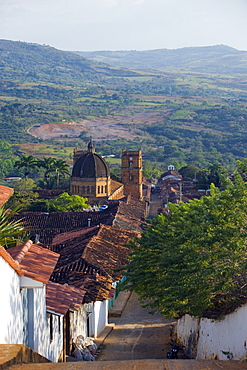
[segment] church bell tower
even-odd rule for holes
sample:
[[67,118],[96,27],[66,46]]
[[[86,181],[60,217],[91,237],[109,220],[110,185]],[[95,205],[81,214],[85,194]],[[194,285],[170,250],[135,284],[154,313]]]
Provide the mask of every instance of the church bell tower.
[[126,151],[124,148],[122,151],[122,182],[124,185],[124,195],[130,195],[136,199],[143,199],[142,190],[142,150],[134,151]]

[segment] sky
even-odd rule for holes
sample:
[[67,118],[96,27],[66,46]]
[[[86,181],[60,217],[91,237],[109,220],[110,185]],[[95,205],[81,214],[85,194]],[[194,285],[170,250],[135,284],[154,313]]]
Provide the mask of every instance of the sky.
[[49,45],[58,49],[72,51],[123,50],[135,50],[174,49],[193,46],[204,46],[224,44],[240,50],[247,50],[247,0],[0,0],[0,39],[16,40]]

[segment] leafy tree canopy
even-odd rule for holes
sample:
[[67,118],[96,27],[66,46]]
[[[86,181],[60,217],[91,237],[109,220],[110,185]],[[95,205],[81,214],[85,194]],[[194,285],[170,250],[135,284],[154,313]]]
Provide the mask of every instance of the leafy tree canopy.
[[246,235],[247,231],[246,219],[247,213],[247,184],[243,182],[240,175],[235,175],[235,185],[229,182],[227,190],[221,191],[212,184],[211,189],[211,196],[193,200],[189,203],[169,204],[170,215],[161,214],[156,217],[138,240],[131,242],[130,247],[132,251],[130,258],[130,263],[127,267],[127,287],[138,293],[144,305],[160,310],[165,316],[174,317],[187,313],[197,316],[217,317],[236,308],[241,302],[246,301],[247,293],[246,283],[247,249]]
[[53,199],[47,200],[42,199],[35,202],[34,202],[27,207],[26,208],[27,211],[48,212],[55,212],[53,211],[62,212],[79,212],[83,210],[84,207],[84,209],[89,207],[90,206],[86,203],[88,199],[86,198],[81,197],[78,195],[71,195],[71,196],[67,193],[66,192],[62,194]]
[[7,207],[14,209],[18,208],[19,209],[23,209],[32,202],[37,199],[38,195],[38,193],[34,190],[38,188],[37,187],[34,180],[27,178],[28,179],[23,179],[14,183],[13,182],[12,188],[13,186],[15,190],[14,193],[7,203]]

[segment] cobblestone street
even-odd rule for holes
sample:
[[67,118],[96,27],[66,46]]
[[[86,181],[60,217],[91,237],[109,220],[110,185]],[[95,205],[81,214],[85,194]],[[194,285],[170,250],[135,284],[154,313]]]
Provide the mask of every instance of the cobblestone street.
[[166,353],[172,348],[169,344],[170,340],[170,331],[171,325],[176,321],[166,319],[161,315],[157,313],[153,315],[148,313],[150,309],[145,309],[141,307],[136,294],[132,293],[129,299],[121,317],[117,318],[112,318],[112,322],[116,324],[112,331],[105,340],[101,348],[96,361],[122,360],[145,359],[166,359]]

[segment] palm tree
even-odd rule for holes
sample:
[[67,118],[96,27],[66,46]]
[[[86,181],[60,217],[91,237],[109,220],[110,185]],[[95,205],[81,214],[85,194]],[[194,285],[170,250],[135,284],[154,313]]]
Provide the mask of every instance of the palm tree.
[[45,172],[45,176],[46,176],[51,173],[55,175],[54,176],[56,180],[56,185],[58,186],[59,184],[60,176],[70,175],[69,166],[65,161],[60,159],[58,160],[55,159],[54,162],[49,169]]
[[7,248],[15,246],[18,242],[23,242],[22,237],[24,234],[25,230],[24,223],[20,220],[15,221],[11,220],[11,219],[16,212],[17,211],[8,211],[1,207],[0,210],[0,245],[1,245],[7,249]]
[[44,160],[38,160],[38,166],[43,168],[45,170],[44,177],[44,181],[46,184],[46,185],[48,188],[51,187],[50,178],[49,174],[45,173],[50,169],[51,169],[54,164],[55,160],[55,158],[50,157],[46,157],[42,159]]
[[28,155],[22,154],[22,155],[19,160],[16,161],[14,165],[15,168],[19,169],[19,170],[23,168],[25,172],[24,171],[24,176],[27,181],[27,179],[31,169],[37,169],[38,165],[38,160],[34,157],[32,155]]

